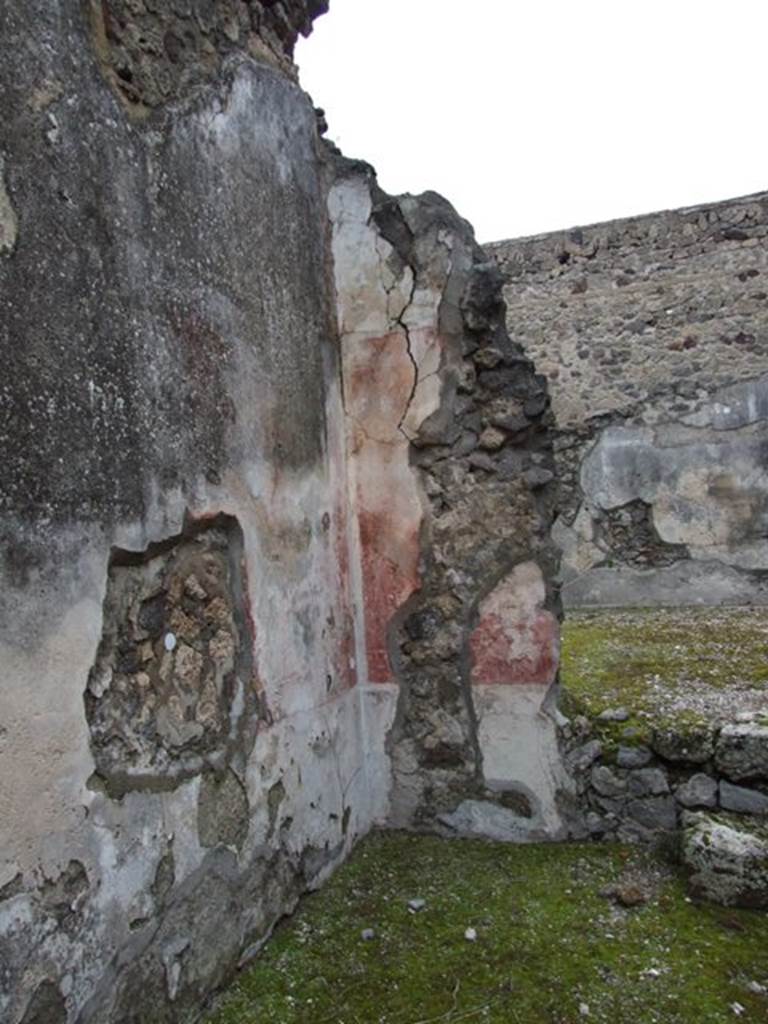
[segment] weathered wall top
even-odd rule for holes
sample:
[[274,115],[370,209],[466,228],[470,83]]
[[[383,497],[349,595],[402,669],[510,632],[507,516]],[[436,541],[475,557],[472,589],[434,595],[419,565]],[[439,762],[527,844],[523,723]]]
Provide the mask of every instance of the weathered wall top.
[[103,71],[134,116],[143,116],[150,110],[184,94],[192,87],[211,78],[218,72],[225,57],[239,50],[276,64],[284,71],[294,73],[292,60],[294,45],[299,34],[308,35],[314,18],[328,10],[328,0],[143,0],[90,0],[92,23],[98,53]]

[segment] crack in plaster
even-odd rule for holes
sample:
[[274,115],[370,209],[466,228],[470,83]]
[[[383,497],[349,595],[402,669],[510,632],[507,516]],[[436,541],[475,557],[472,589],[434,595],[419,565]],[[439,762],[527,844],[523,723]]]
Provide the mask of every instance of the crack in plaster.
[[404,411],[397,425],[397,429],[410,443],[414,440],[402,426],[408,416],[420,382],[419,375],[419,366],[414,356],[411,341],[410,329],[404,319],[407,312],[413,303],[416,290],[417,280],[415,271],[411,266],[407,265],[411,273],[411,288],[409,297],[398,317],[394,320],[394,324],[401,328],[404,336],[407,354],[413,368],[413,379],[411,389],[407,398]]

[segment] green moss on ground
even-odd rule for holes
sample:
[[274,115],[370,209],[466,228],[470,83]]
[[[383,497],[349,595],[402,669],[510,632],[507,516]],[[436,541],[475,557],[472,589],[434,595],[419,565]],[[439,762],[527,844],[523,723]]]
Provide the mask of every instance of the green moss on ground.
[[[749,990],[748,983],[768,984],[768,914],[698,906],[685,900],[683,881],[669,870],[659,870],[644,851],[609,845],[553,845],[519,846],[388,833],[370,836],[322,891],[304,900],[295,916],[279,928],[264,951],[221,1000],[207,1024],[446,1024],[474,1020],[499,1024],[573,1024],[586,1020],[616,1024],[717,1024],[735,1019],[734,1002],[744,1008],[743,1021],[768,1021],[768,997]],[[654,898],[635,909],[622,909],[599,891],[637,873],[653,880]],[[406,905],[411,898],[424,898],[427,908],[413,915]],[[360,938],[365,928],[376,930],[372,941]],[[469,927],[477,929],[474,943],[464,937]]]
[[[626,722],[599,726],[607,745],[621,737],[621,742],[645,742],[652,728],[669,728],[680,734],[706,726],[712,717],[696,698],[705,690],[714,694],[728,690],[737,702],[738,692],[764,690],[768,702],[768,609],[726,608],[686,608],[674,609],[604,610],[569,614],[563,624],[561,661],[562,707],[567,715],[583,714],[592,719],[608,708],[626,707],[632,717]],[[687,697],[692,697],[691,707],[685,707]]]

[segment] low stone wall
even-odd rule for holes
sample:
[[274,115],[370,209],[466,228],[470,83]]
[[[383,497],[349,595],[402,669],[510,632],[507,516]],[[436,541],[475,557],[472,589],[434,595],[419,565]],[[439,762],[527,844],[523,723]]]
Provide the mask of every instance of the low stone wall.
[[555,441],[560,513],[555,532],[562,551],[562,595],[565,606],[747,603],[766,602],[768,483],[762,453],[768,437],[768,194],[655,214],[486,246],[504,275],[508,330],[548,379],[558,434]]
[[628,841],[651,842],[680,831],[685,811],[720,810],[750,817],[768,815],[768,671],[764,656],[768,614],[763,608],[687,609],[665,609],[580,611],[565,617],[562,634],[560,739],[565,763],[574,780],[583,834]]
[[565,761],[574,778],[585,815],[585,832],[597,838],[634,842],[656,842],[681,830],[686,810],[717,809],[745,815],[768,816],[768,720],[757,713],[742,713],[737,721],[721,726],[694,730],[654,729],[647,744],[632,743],[632,733],[615,744],[596,737],[605,721],[618,724],[624,712],[607,710],[601,724],[578,716],[562,728]]

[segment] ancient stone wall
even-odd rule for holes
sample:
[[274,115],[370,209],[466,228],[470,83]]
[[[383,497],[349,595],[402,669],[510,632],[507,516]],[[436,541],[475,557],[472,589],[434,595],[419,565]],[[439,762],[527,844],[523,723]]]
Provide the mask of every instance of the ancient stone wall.
[[623,742],[607,744],[599,738],[599,723],[577,715],[563,727],[563,745],[566,763],[584,812],[584,832],[594,838],[652,844],[675,841],[684,825],[686,811],[716,809],[759,818],[768,813],[768,795],[765,791],[768,780],[768,730],[757,711],[737,713],[734,721],[723,723],[704,722],[693,728],[684,725],[674,728],[655,723],[645,744],[630,736]]
[[[764,419],[764,199],[496,247],[491,260],[450,205],[438,195],[387,197],[366,164],[346,161],[319,137],[317,113],[296,83],[292,44],[326,5],[320,0],[101,0],[0,1],[5,53],[0,82],[6,102],[0,128],[0,456],[3,465],[0,672],[0,1017],[11,1024],[118,1024],[193,1021],[212,991],[260,946],[303,891],[318,885],[375,824],[526,840],[586,833],[578,803],[579,769],[562,760],[553,694],[559,656],[553,527],[564,551],[568,600],[591,600],[629,579],[696,583],[694,571],[755,596],[765,553]],[[509,333],[496,260],[506,275]]]
[[200,1012],[207,994],[260,942],[303,890],[318,884],[372,822],[355,676],[351,587],[345,571],[347,516],[345,455],[322,151],[312,104],[288,74],[291,42],[320,4],[104,2],[92,6],[61,0],[20,4],[0,3],[3,30],[0,225],[2,520],[0,794],[0,1018],[9,1024],[186,1020]]
[[343,163],[330,195],[352,504],[356,512],[355,564],[359,566],[358,599],[361,615],[358,662],[367,677],[363,695],[368,754],[379,765],[375,773],[389,793],[389,823],[524,838],[562,835],[564,829],[557,794],[568,782],[558,770],[559,758],[549,703],[558,661],[555,595],[548,585],[555,561],[550,538],[553,470],[545,383],[504,328],[499,276],[474,241],[468,225],[436,194],[390,198],[379,191],[367,166]]
[[449,204],[437,196],[388,198],[367,166],[345,161],[319,138],[317,113],[296,84],[290,48],[324,4],[295,0],[71,3],[67,0],[0,1],[6,59],[0,71],[5,106],[0,131],[0,334],[5,372],[0,388],[0,457],[3,463],[0,672],[0,1018],[10,1024],[118,1024],[192,1021],[210,993],[259,947],[304,890],[318,885],[374,823],[523,838],[564,835],[563,796],[571,785],[561,770],[550,701],[558,654],[551,526],[553,464],[545,382],[504,330],[499,277]]
[[558,431],[555,443],[560,492],[557,537],[563,551],[562,592],[565,605],[765,602],[768,555],[765,539],[768,493],[764,454],[768,433],[768,197],[765,193],[727,202],[635,218],[486,246],[503,274],[509,332],[547,377]]

